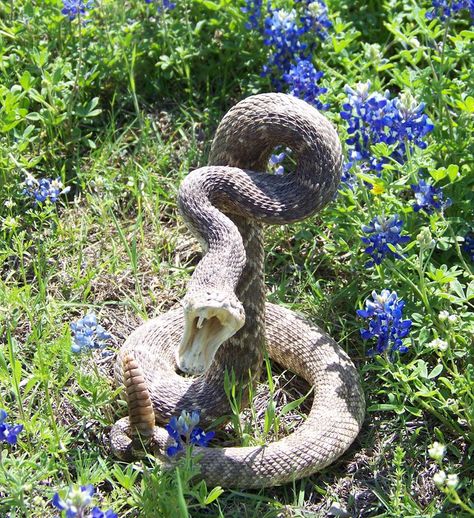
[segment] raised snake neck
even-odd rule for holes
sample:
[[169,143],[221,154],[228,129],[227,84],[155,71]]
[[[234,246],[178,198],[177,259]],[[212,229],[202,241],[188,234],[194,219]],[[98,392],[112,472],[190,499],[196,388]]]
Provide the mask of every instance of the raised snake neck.
[[[209,158],[209,166],[192,172],[181,184],[178,197],[179,208],[188,225],[208,251],[198,265],[188,286],[188,294],[207,288],[234,290],[244,307],[246,318],[245,326],[221,348],[221,364],[228,370],[233,369],[238,380],[246,380],[249,370],[257,376],[263,359],[265,300],[264,272],[263,223],[284,224],[308,218],[332,199],[340,179],[341,153],[339,139],[332,125],[316,110],[303,101],[284,94],[261,94],[240,102],[225,115],[216,132]],[[296,161],[295,171],[283,176],[270,176],[266,171],[270,156],[276,145],[286,146],[292,150]]]
[[[262,227],[264,223],[282,224],[301,220],[313,214],[332,199],[340,179],[341,159],[340,142],[332,125],[307,103],[285,94],[261,94],[242,101],[229,111],[219,125],[210,154],[209,166],[192,172],[182,183],[179,193],[179,207],[189,227],[203,244],[206,252],[189,282],[187,297],[205,290],[235,293],[245,309],[245,325],[219,348],[208,373],[194,378],[184,378],[177,373],[173,352],[182,335],[183,318],[178,309],[146,324],[133,333],[122,348],[116,370],[118,382],[138,376],[137,386],[147,388],[158,424],[183,410],[201,410],[204,424],[228,413],[229,405],[223,389],[224,372],[233,370],[238,379],[245,382],[249,375],[254,379],[260,371],[266,341],[270,356],[314,385],[315,395],[312,410],[306,422],[292,435],[265,447],[244,448],[200,449],[202,474],[209,483],[246,487],[259,487],[283,483],[310,474],[333,461],[349,446],[359,431],[364,413],[364,402],[357,373],[349,359],[328,336],[289,311],[265,303],[263,277],[263,244]],[[281,176],[264,173],[271,152],[278,145],[290,147],[296,160],[295,171]],[[112,431],[112,447],[118,455],[130,453],[130,443],[125,447],[123,433],[130,433],[130,424],[122,420]],[[161,428],[148,431],[152,435],[157,453],[163,450],[168,439]],[[142,432],[148,425],[140,425],[142,412],[134,413],[134,405],[130,403],[132,390],[128,389],[131,421]]]

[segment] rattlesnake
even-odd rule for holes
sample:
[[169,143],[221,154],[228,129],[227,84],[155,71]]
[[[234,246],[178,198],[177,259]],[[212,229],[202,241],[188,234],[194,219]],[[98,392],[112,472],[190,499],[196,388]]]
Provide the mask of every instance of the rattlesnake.
[[[212,144],[208,166],[191,172],[181,184],[178,197],[179,208],[189,228],[202,244],[205,254],[195,269],[180,309],[175,309],[145,323],[132,333],[119,352],[115,371],[118,384],[125,384],[130,416],[119,421],[112,427],[111,446],[114,453],[124,459],[131,459],[142,441],[148,442],[156,455],[162,456],[172,441],[160,425],[184,410],[201,410],[201,424],[206,425],[230,411],[224,388],[225,371],[234,373],[244,392],[259,376],[265,349],[273,360],[307,380],[313,387],[314,398],[311,410],[305,421],[293,434],[264,446],[215,448],[193,447],[199,455],[201,474],[208,484],[246,488],[279,485],[311,474],[330,464],[346,450],[358,434],[363,421],[365,404],[357,371],[345,352],[324,332],[290,310],[265,302],[263,276],[263,224],[284,224],[301,220],[312,215],[333,198],[340,179],[341,147],[336,131],[328,120],[306,102],[285,94],[262,94],[249,97],[235,105],[222,119]],[[280,176],[266,173],[269,156],[278,144],[290,148],[296,161],[295,171]]]

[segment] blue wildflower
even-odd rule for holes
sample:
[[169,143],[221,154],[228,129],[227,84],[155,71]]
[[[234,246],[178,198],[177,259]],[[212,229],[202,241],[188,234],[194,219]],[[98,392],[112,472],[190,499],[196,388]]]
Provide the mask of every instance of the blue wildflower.
[[206,433],[200,428],[196,428],[192,430],[190,436],[190,440],[191,444],[195,444],[202,447],[207,447],[209,442],[214,436],[215,432],[211,431]]
[[77,17],[82,18],[86,15],[89,10],[93,8],[93,0],[83,1],[85,0],[63,0],[63,8],[61,11],[62,14],[66,16],[72,21]]
[[397,111],[392,130],[392,143],[397,142],[402,143],[395,152],[394,158],[401,164],[405,161],[407,152],[406,145],[407,141],[415,145],[421,149],[425,149],[428,145],[423,138],[434,129],[434,125],[424,112],[425,103],[420,103],[412,96],[410,92],[400,94],[399,98],[392,100]]
[[[158,8],[159,11],[171,10],[175,9],[177,4],[168,0],[159,0],[160,5],[161,4]],[[154,0],[145,0],[145,3],[149,4],[154,3]]]
[[317,98],[322,94],[327,93],[327,88],[321,88],[317,83],[323,76],[323,72],[317,71],[311,61],[304,59],[298,59],[296,63],[290,66],[289,72],[283,75],[283,80],[289,85],[289,93],[308,102],[321,110],[325,110],[329,108],[329,104],[324,104]]
[[356,186],[357,178],[351,171],[352,163],[348,162],[343,163],[341,179],[341,188],[345,186],[354,192]]
[[91,511],[89,518],[118,518],[118,515],[111,510],[103,511],[96,507],[94,507]]
[[444,199],[444,195],[442,189],[434,186],[428,183],[424,180],[420,180],[418,184],[412,184],[411,188],[415,194],[415,199],[416,201],[413,206],[416,213],[422,209],[428,214],[432,214],[435,210],[441,211],[450,206],[453,202],[448,198]]
[[161,6],[160,10],[171,10],[175,9],[177,4],[174,2],[169,1],[171,0],[162,0],[161,2]]
[[73,343],[71,347],[72,352],[77,353],[83,352],[85,350],[105,348],[105,342],[111,338],[111,336],[102,326],[97,323],[97,319],[95,313],[90,313],[76,322],[69,325],[73,334]]
[[244,7],[240,7],[242,12],[248,14],[248,22],[245,23],[245,28],[250,29],[259,29],[261,21],[262,13],[262,8],[263,0],[246,0]]
[[[304,0],[307,7],[306,13],[301,17],[301,21],[306,32],[310,32],[315,33],[321,40],[325,40],[328,36],[328,29],[332,27],[332,24],[329,19],[327,6],[323,0]],[[301,2],[301,0],[296,0],[296,2]]]
[[375,216],[368,226],[362,225],[362,231],[368,234],[373,234],[368,237],[361,237],[363,243],[369,245],[364,251],[372,257],[372,260],[367,262],[365,266],[370,267],[376,264],[380,264],[385,256],[388,254],[396,258],[402,257],[390,249],[388,245],[396,246],[405,244],[410,240],[409,236],[401,236],[403,226],[403,222],[397,215],[388,217],[382,216]]
[[467,253],[470,257],[471,261],[473,261],[474,262],[474,231],[470,231],[464,238],[463,248]]
[[75,518],[80,512],[83,516],[83,511],[91,504],[94,492],[94,488],[91,484],[86,486],[74,487],[69,488],[65,499],[61,498],[58,493],[55,493],[52,499],[53,506],[62,511],[66,511],[66,518]]
[[62,499],[59,495],[59,493],[55,493],[52,499],[53,506],[62,511],[66,511],[66,517],[69,518],[83,517],[94,518],[117,518],[117,514],[110,510],[104,512],[95,506],[87,516],[85,513],[86,509],[91,505],[94,492],[94,487],[91,485],[77,487],[77,486],[70,487],[67,492],[65,499]]
[[[281,90],[285,83],[281,81],[282,76],[289,73],[291,66],[299,60],[306,60],[312,55],[315,47],[314,38],[306,38],[310,45],[305,42],[305,34],[316,34],[323,40],[327,35],[327,28],[331,26],[327,14],[326,4],[321,0],[297,0],[294,4],[296,8],[302,5],[303,15],[301,16],[295,8],[290,11],[282,9],[272,9],[268,2],[268,14],[264,21],[262,32],[264,38],[263,43],[271,48],[267,63],[263,68],[263,76],[272,75],[272,83],[277,90]],[[261,3],[248,2],[244,10],[250,13],[250,6],[254,6],[255,18],[248,22],[254,28],[258,28],[257,13],[261,18]]]
[[408,335],[413,321],[408,319],[402,320],[405,301],[399,300],[395,291],[383,290],[379,296],[374,290],[372,293],[372,301],[367,299],[365,305],[365,309],[357,310],[357,314],[361,317],[368,320],[368,329],[360,329],[362,339],[367,340],[375,338],[377,342],[376,346],[368,351],[368,355],[372,356],[376,354],[381,354],[388,350],[391,358],[394,352],[405,353],[408,349],[401,340]]
[[284,168],[281,164],[286,157],[286,151],[283,151],[279,153],[275,153],[270,156],[269,163],[269,168],[270,172],[272,172],[277,175],[282,175],[284,172]]
[[70,191],[70,187],[64,187],[59,177],[54,180],[52,179],[45,178],[38,180],[34,178],[31,174],[28,174],[24,182],[25,188],[23,191],[24,194],[34,199],[34,204],[43,203],[47,201],[53,203],[57,201],[60,195],[65,194]]
[[293,60],[299,57],[303,59],[306,45],[300,41],[300,37],[304,30],[297,25],[297,15],[294,9],[289,12],[281,9],[271,11],[269,16],[265,19],[263,32],[264,36],[264,44],[273,48],[269,56],[268,63],[264,67],[263,71],[264,75],[275,72],[274,83],[277,88],[281,89],[281,82],[278,78],[288,71]]
[[372,155],[371,146],[380,143],[384,143],[393,147],[390,157],[402,165],[406,160],[409,152],[414,146],[424,149],[427,145],[424,138],[434,127],[430,119],[423,112],[425,107],[424,103],[418,103],[411,94],[401,94],[398,98],[390,100],[389,91],[382,94],[378,92],[370,93],[370,81],[363,83],[359,83],[353,88],[346,84],[345,90],[348,95],[347,102],[342,105],[341,117],[349,125],[347,130],[349,137],[346,142],[349,146],[349,153],[348,169],[357,163],[363,171],[376,171],[379,176],[384,164],[388,161],[387,157],[376,157]]
[[0,442],[6,442],[9,444],[13,445],[17,443],[17,437],[19,433],[23,430],[23,425],[11,425],[5,422],[8,415],[6,411],[0,408]]
[[205,433],[200,427],[197,427],[200,417],[199,411],[194,411],[191,413],[183,410],[179,418],[172,417],[170,421],[165,427],[170,437],[174,440],[174,444],[167,449],[167,456],[174,456],[179,452],[184,450],[185,445],[197,445],[202,447],[206,447],[215,434],[213,431]]
[[453,17],[457,13],[462,10],[470,10],[471,20],[474,21],[474,0],[432,0],[432,5],[433,9],[425,14],[427,19],[432,20],[437,17],[443,22]]
[[340,114],[342,119],[349,125],[347,130],[349,137],[346,141],[349,146],[349,167],[358,162],[366,163],[370,169],[381,171],[383,163],[379,161],[369,153],[371,145],[386,140],[385,128],[390,128],[394,115],[394,110],[386,95],[381,94],[377,92],[370,94],[370,80],[366,83],[359,83],[353,88],[348,85],[344,88],[349,97]]

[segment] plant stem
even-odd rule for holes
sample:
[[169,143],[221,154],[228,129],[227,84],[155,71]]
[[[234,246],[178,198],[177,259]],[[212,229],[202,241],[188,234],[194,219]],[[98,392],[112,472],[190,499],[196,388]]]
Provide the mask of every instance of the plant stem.
[[176,478],[178,493],[178,501],[180,514],[181,518],[188,518],[189,514],[187,509],[187,505],[184,497],[181,477],[180,472],[178,466],[176,469]]

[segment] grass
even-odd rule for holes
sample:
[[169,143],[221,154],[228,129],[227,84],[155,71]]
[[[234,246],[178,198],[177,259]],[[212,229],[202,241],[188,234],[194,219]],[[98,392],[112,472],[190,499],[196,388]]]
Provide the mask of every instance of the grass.
[[[0,207],[0,408],[8,411],[8,422],[24,425],[16,446],[0,442],[0,515],[11,517],[58,516],[50,498],[76,484],[94,484],[94,504],[123,516],[262,517],[303,516],[406,517],[472,516],[474,372],[472,362],[474,280],[470,255],[462,248],[472,224],[472,63],[469,15],[429,23],[423,15],[431,3],[396,0],[380,2],[327,1],[333,27],[327,42],[318,44],[313,62],[325,72],[329,113],[344,141],[347,128],[338,114],[345,99],[343,86],[371,79],[374,90],[407,91],[424,101],[435,127],[426,150],[416,149],[401,168],[388,163],[380,176],[358,170],[355,190],[346,189],[317,217],[299,224],[268,229],[266,270],[269,300],[302,312],[334,336],[359,367],[367,400],[367,417],[359,437],[343,457],[320,473],[286,486],[258,491],[214,490],[191,478],[199,466],[188,456],[176,470],[166,471],[151,457],[128,464],[113,459],[107,441],[110,426],[127,411],[112,380],[115,351],[140,323],[179,304],[189,278],[201,255],[197,242],[191,238],[177,212],[176,195],[180,180],[192,169],[205,165],[213,132],[225,111],[244,96],[272,89],[269,78],[259,77],[270,50],[261,44],[258,34],[244,29],[245,16],[233,1],[184,0],[176,10],[158,14],[156,5],[134,0],[124,9],[114,0],[97,1],[85,27],[60,15],[61,1],[40,3],[24,0],[0,5]],[[217,438],[220,443],[260,444],[290,432],[301,420],[312,399],[305,383],[268,361],[250,408],[240,410],[236,393],[233,416]],[[390,361],[386,356],[366,357],[370,344],[359,339],[362,323],[355,313],[374,290],[393,289],[406,301],[405,316],[413,321],[408,352]],[[366,269],[360,227],[382,212],[402,214],[410,241],[401,260],[386,258],[380,266]],[[72,354],[70,324],[92,309],[112,336],[109,348],[80,356]],[[454,202],[444,213],[413,213],[409,185],[418,180],[423,169]],[[72,189],[56,203],[33,204],[22,192],[26,174],[60,179]],[[441,469],[460,478],[456,489],[434,483]],[[428,450],[435,440],[447,446],[443,460],[431,459]],[[436,247],[423,247],[416,237],[428,231]],[[449,343],[446,351],[431,346],[436,337]],[[368,51],[379,52],[381,58],[367,59]],[[454,319],[439,318],[447,310]]]

